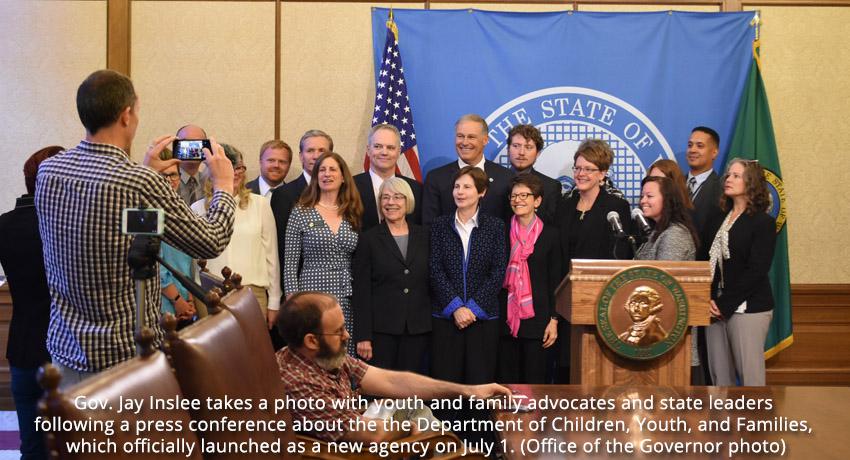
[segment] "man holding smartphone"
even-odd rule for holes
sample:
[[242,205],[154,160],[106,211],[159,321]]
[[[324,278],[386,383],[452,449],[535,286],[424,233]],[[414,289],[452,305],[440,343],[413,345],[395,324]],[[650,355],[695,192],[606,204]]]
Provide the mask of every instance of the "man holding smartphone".
[[[110,70],[99,70],[87,77],[77,90],[77,110],[87,135],[78,146],[43,162],[39,169],[35,198],[51,300],[51,315],[47,347],[54,363],[63,373],[63,386],[71,385],[134,356],[135,286],[126,261],[132,238],[122,233],[120,226],[122,209],[138,207],[163,209],[165,216],[164,241],[195,258],[213,258],[225,249],[232,233],[235,204],[233,197],[233,168],[220,146],[211,139],[211,150],[205,149],[205,162],[215,191],[205,217],[197,216],[158,173],[180,160],[160,160],[159,153],[173,141],[174,136],[161,136],[150,143],[142,166],[132,161],[128,153],[139,122],[139,101],[129,77]],[[154,347],[161,343],[163,332],[159,327],[160,306],[159,277],[146,284],[143,302],[144,325],[155,331]]]
[[[183,161],[179,163],[180,181],[178,188],[178,193],[187,205],[190,206],[196,201],[203,198],[203,177],[200,171],[201,161]],[[176,132],[176,138],[181,140],[186,139],[206,139],[207,135],[205,131],[197,125],[190,124],[182,127]],[[176,158],[178,152],[173,152]]]

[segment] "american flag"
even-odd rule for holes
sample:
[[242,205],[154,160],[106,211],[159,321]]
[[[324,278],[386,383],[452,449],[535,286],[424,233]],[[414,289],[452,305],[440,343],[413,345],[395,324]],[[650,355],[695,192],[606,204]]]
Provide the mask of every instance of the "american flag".
[[[372,126],[384,123],[393,125],[398,129],[401,135],[401,146],[402,154],[399,159],[397,167],[401,174],[421,182],[422,178],[412,111],[410,106],[402,61],[397,42],[398,31],[391,12],[387,24],[387,31],[380,71],[378,77]],[[364,162],[364,169],[368,170],[369,161],[367,156]]]

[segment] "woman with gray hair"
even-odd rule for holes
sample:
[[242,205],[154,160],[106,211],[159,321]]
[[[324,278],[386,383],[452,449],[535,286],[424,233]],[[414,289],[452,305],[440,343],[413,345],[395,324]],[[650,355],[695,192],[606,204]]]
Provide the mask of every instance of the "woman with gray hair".
[[429,294],[429,234],[423,227],[408,222],[407,217],[414,209],[416,204],[410,186],[402,178],[392,177],[385,180],[379,190],[379,212],[382,222],[361,235],[355,255],[353,267],[354,276],[353,297],[355,324],[354,336],[358,356],[381,368],[422,372],[423,366],[422,358],[426,354],[431,328],[431,310]]
[[[269,328],[273,327],[280,304],[282,294],[277,243],[277,229],[268,198],[252,193],[245,185],[245,167],[242,153],[232,145],[221,144],[234,169],[234,197],[237,204],[232,237],[227,247],[217,258],[208,261],[207,268],[216,275],[225,265],[242,276],[242,284],[251,288],[257,298],[263,314],[267,319]],[[206,181],[206,198],[196,202],[191,206],[195,212],[202,215],[207,211],[212,194],[210,181]]]

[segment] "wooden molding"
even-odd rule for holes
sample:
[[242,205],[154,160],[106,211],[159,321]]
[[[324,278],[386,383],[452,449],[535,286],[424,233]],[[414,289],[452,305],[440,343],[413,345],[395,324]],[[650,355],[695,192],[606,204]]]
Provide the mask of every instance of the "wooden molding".
[[107,0],[107,53],[106,60],[107,68],[117,71],[129,76],[131,71],[130,67],[131,39],[131,0]]

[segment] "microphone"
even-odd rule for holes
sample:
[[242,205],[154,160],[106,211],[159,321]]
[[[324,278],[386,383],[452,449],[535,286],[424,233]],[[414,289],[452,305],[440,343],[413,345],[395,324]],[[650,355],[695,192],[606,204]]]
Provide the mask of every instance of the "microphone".
[[631,210],[631,216],[633,220],[637,223],[641,230],[645,234],[649,234],[651,231],[651,227],[648,222],[640,208],[635,208]]
[[619,214],[615,211],[611,211],[606,215],[606,219],[611,227],[615,234],[619,236],[624,235],[624,232],[622,224],[620,220]]

